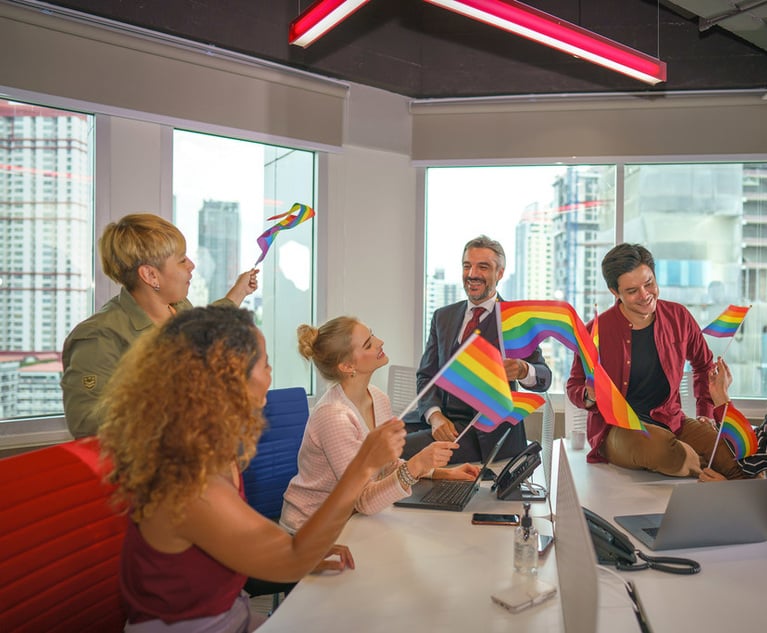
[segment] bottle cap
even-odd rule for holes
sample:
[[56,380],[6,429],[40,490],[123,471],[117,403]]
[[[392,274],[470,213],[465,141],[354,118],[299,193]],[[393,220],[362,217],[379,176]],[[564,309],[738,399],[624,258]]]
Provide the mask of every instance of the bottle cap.
[[532,519],[529,514],[530,508],[530,503],[525,502],[523,505],[524,510],[524,514],[521,520],[521,526],[524,528],[530,528],[532,525]]

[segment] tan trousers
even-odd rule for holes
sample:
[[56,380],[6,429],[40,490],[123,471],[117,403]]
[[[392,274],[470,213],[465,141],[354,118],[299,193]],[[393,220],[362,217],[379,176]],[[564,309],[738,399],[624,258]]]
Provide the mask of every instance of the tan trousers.
[[[611,464],[632,469],[643,469],[666,474],[679,472],[686,458],[686,452],[680,441],[689,445],[701,458],[701,468],[708,466],[717,433],[717,429],[707,422],[703,422],[687,417],[678,435],[661,426],[647,424],[648,436],[640,432],[611,426],[601,449],[603,455]],[[720,439],[712,465],[713,469],[729,479],[738,479],[747,478],[733,456],[724,440]]]

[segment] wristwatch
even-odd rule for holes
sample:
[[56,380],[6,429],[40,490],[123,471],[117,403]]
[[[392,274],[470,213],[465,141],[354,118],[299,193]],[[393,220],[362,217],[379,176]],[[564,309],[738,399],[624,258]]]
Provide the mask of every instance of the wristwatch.
[[589,397],[587,392],[583,395],[585,408],[589,409],[589,408],[593,407],[596,403],[597,402]]

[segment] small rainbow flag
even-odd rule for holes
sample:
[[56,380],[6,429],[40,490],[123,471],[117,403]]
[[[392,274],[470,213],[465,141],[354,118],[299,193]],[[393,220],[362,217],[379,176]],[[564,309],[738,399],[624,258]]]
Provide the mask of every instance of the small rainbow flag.
[[510,390],[499,350],[475,332],[464,343],[445,366],[434,382],[436,385],[460,399],[487,418],[496,426],[508,418],[514,407]]
[[292,228],[315,216],[315,211],[307,205],[294,203],[288,212],[267,218],[267,220],[283,219],[279,222],[271,227],[257,238],[257,242],[261,249],[261,254],[256,262],[256,266],[264,259],[276,236],[277,232]]
[[574,352],[580,355],[587,379],[593,381],[594,368],[598,363],[598,353],[593,339],[573,307],[567,302],[549,300],[529,301],[499,302],[500,338],[506,358],[524,358],[530,355],[542,340],[549,337],[557,339]]
[[743,414],[730,403],[727,407],[724,418],[721,424],[721,435],[727,442],[736,460],[755,454],[758,448],[758,441],[753,427]]
[[729,307],[723,312],[710,324],[701,330],[702,332],[718,338],[724,338],[734,336],[744,319],[751,306],[741,306],[729,305]]
[[[529,392],[512,392],[513,408],[509,417],[505,420],[515,426],[531,413],[539,408],[545,401],[544,397],[538,394]],[[488,432],[493,431],[499,424],[494,423],[486,417],[481,415],[474,424],[475,428],[481,431]]]

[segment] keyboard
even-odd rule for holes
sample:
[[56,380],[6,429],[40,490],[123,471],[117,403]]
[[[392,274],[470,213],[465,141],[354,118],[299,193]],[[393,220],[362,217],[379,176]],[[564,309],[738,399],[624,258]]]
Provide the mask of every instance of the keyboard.
[[461,482],[437,480],[431,488],[422,499],[424,502],[449,505],[459,504],[466,496],[470,494],[474,486],[474,482]]

